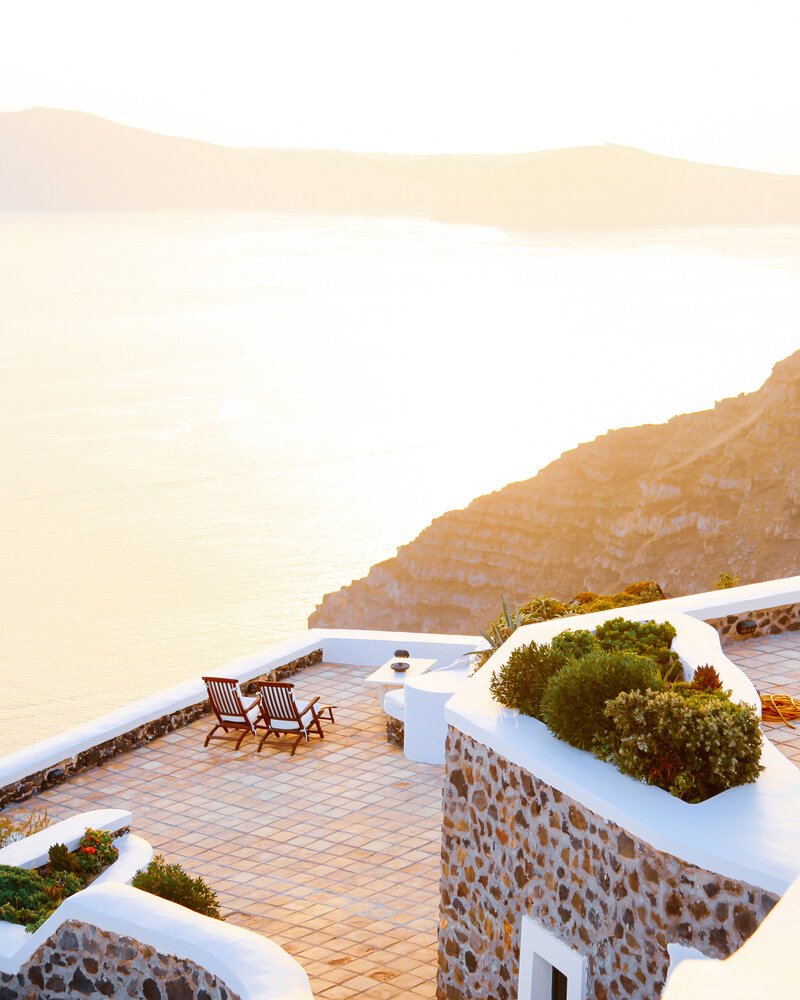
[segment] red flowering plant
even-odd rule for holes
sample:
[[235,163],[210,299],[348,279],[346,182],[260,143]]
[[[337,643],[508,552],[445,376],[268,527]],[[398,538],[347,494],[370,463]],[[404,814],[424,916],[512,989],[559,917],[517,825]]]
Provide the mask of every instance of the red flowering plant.
[[119,851],[113,845],[113,835],[107,831],[87,829],[75,853],[81,869],[88,874],[97,874],[117,859]]

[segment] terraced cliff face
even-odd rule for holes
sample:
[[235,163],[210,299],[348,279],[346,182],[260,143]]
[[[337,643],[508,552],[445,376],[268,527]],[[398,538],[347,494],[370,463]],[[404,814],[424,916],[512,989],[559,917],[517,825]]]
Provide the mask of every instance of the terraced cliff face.
[[473,632],[498,615],[500,593],[520,602],[542,592],[566,599],[581,590],[612,592],[635,580],[657,579],[672,596],[710,589],[720,569],[739,574],[743,583],[800,573],[800,350],[776,366],[767,382],[757,392],[721,401],[711,410],[678,416],[663,424],[616,430],[563,454],[531,480],[513,484],[438,518],[413,541],[399,549],[397,557],[375,565],[365,577],[325,597],[309,619],[309,626]]

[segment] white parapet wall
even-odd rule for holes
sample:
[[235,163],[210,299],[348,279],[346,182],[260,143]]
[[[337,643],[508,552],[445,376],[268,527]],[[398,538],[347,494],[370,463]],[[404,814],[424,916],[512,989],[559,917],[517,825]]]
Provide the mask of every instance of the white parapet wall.
[[[436,659],[434,666],[446,666],[462,657],[466,653],[485,646],[485,641],[479,636],[461,636],[379,631],[312,629],[220,666],[214,673],[236,678],[243,683],[322,648],[323,661],[358,666],[378,666],[391,658],[397,648],[408,648],[412,655]],[[53,767],[82,753],[159,719],[205,701],[207,694],[202,678],[197,677],[145,698],[79,726],[0,758],[0,789]]]

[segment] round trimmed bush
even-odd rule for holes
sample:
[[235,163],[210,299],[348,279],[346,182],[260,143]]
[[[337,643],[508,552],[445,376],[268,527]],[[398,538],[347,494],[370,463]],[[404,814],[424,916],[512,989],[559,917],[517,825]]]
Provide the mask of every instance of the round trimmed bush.
[[598,756],[605,757],[611,721],[604,713],[606,703],[615,698],[622,692],[656,689],[661,683],[655,664],[649,658],[626,652],[609,652],[598,650],[581,659],[570,661],[550,679],[541,701],[541,718],[558,738],[582,750],[593,750]]
[[658,691],[634,691],[622,693],[606,706],[606,715],[612,727],[610,737],[613,747],[607,757],[622,771],[644,782],[655,785],[688,802],[701,802],[729,788],[756,780],[763,769],[760,763],[762,742],[758,717],[752,707],[743,703],[734,703],[717,691],[696,693],[666,689]]
[[564,663],[564,658],[556,654],[550,645],[532,642],[513,651],[506,662],[493,676],[489,687],[494,698],[506,707],[518,709],[524,715],[540,718],[540,703],[545,690],[551,678],[560,670]]
[[599,642],[593,633],[586,629],[568,630],[560,633],[553,638],[551,645],[554,652],[565,660],[579,659],[600,648]]

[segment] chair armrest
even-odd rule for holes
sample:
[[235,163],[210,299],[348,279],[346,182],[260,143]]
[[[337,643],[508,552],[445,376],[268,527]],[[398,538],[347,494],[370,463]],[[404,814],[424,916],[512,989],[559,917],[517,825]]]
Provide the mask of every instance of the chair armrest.
[[301,717],[311,711],[313,716],[316,718],[317,714],[316,710],[314,707],[316,703],[320,700],[320,696],[316,696],[304,707],[301,713]]

